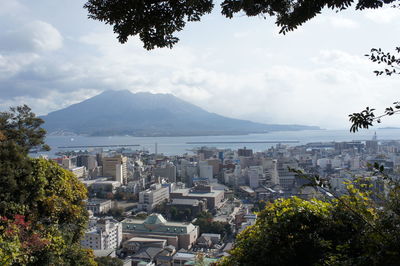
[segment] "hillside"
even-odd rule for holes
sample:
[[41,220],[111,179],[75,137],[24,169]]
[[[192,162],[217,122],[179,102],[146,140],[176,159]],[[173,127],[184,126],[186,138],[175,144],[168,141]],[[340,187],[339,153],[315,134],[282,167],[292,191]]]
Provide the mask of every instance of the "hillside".
[[239,134],[258,133],[270,131],[278,131],[313,129],[320,129],[316,127],[296,125],[270,125],[226,117],[213,113],[208,112],[201,108],[180,99],[170,94],[133,93],[126,91],[107,91],[84,101],[54,112],[42,117],[45,121],[44,127],[51,133],[65,131],[80,134],[104,136],[111,135],[156,136],[210,135]]

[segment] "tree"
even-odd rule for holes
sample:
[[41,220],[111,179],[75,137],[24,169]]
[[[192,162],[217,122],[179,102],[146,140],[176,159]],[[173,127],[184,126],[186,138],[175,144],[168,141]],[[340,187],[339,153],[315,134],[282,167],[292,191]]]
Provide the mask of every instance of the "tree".
[[170,208],[169,212],[172,220],[176,220],[178,217],[178,212],[177,208],[173,206],[173,207]]
[[98,263],[99,266],[123,266],[123,261],[117,258],[107,257],[99,257],[94,260]]
[[[391,116],[400,112],[400,102],[396,101],[392,106],[387,107],[383,113],[376,116],[374,112],[375,109],[367,107],[363,111],[349,115],[349,119],[352,124],[350,131],[355,132],[362,128],[366,128],[367,129],[375,123],[381,123],[381,119],[387,116]],[[393,75],[400,75],[400,57],[396,56],[389,52],[385,52],[381,49],[371,48],[371,54],[366,55],[371,61],[380,64],[386,65],[384,70],[375,70],[374,72],[377,76],[386,75],[390,76]],[[396,53],[400,53],[400,47],[396,47]]]
[[211,233],[220,234],[224,236],[232,233],[229,223],[225,222],[215,221],[213,221],[213,217],[210,213],[206,212],[202,212],[197,216],[196,221],[192,224],[199,226],[200,230],[200,234],[207,233]]
[[[2,246],[10,247],[6,253],[0,253],[0,261],[6,260],[5,265],[17,264],[56,265],[91,265],[95,263],[91,251],[82,249],[80,245],[80,239],[86,227],[88,219],[84,201],[87,196],[87,191],[84,185],[79,181],[75,175],[59,166],[54,162],[43,159],[34,159],[29,157],[28,153],[31,148],[45,145],[44,141],[45,131],[40,127],[43,121],[35,116],[26,105],[14,108],[10,108],[10,112],[0,113],[0,125],[2,136],[0,143],[0,189],[0,215],[2,223],[0,227],[0,242]],[[30,248],[29,242],[38,244],[34,247]]]
[[42,119],[36,117],[35,115],[27,105],[22,105],[24,106],[11,107],[9,112],[0,112],[0,141],[2,144],[10,142],[13,142],[17,145],[26,153],[33,148],[38,148],[46,150],[49,150],[49,146],[44,144],[44,139],[46,132],[41,126],[44,122]]
[[[373,189],[368,178],[358,178],[351,182],[347,182],[347,194],[340,197],[328,198],[323,201],[314,199],[307,201],[294,197],[287,199],[280,199],[267,205],[265,209],[258,213],[256,224],[247,228],[238,236],[230,257],[225,257],[219,264],[226,265],[365,265],[396,265],[400,259],[400,252],[398,248],[400,241],[400,233],[396,229],[400,224],[400,183],[386,175],[382,166],[376,165],[374,176],[387,184],[389,194],[385,194]],[[314,176],[310,176],[311,185],[325,189],[322,182]]]
[[113,217],[118,220],[122,220],[124,212],[124,209],[121,207],[117,208],[119,207],[114,207],[110,209],[107,214]]
[[[88,17],[92,19],[101,21],[113,26],[114,32],[118,35],[118,39],[121,43],[125,43],[128,39],[128,37],[138,35],[143,43],[145,48],[149,50],[158,47],[167,47],[171,48],[180,40],[174,34],[182,30],[185,26],[187,22],[198,21],[206,14],[211,12],[214,6],[214,1],[210,0],[136,0],[132,1],[120,0],[88,0],[84,6],[89,13]],[[231,19],[237,14],[244,14],[248,16],[260,16],[265,18],[269,16],[276,16],[276,25],[281,28],[280,32],[284,34],[295,29],[302,24],[320,14],[323,8],[329,8],[338,12],[346,9],[354,5],[356,10],[380,8],[394,3],[398,0],[338,0],[340,1],[326,0],[313,1],[307,0],[290,0],[286,1],[266,0],[225,0],[221,2],[222,15]]]
[[118,39],[121,43],[125,43],[130,35],[138,35],[143,42],[146,49],[152,49],[155,47],[171,47],[180,40],[172,34],[183,29],[187,21],[199,21],[204,14],[211,12],[213,5],[211,0],[183,1],[127,1],[117,1],[89,0],[84,7],[89,11],[89,18],[99,20],[114,26],[114,32],[118,34]]

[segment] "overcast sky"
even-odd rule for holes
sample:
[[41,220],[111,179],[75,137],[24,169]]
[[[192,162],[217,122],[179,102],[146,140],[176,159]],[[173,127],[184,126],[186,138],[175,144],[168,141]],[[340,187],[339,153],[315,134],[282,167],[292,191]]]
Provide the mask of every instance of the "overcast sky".
[[[148,91],[155,93],[170,93],[205,109],[222,115],[265,123],[298,124],[315,125],[331,129],[349,129],[348,115],[369,106],[382,110],[393,102],[399,100],[400,77],[376,77],[372,72],[379,67],[371,63],[364,55],[373,47],[381,47],[390,52],[400,45],[400,9],[384,9],[361,12],[349,11],[338,13],[328,10],[299,29],[286,35],[279,35],[273,19],[251,18],[239,16],[231,20],[222,17],[217,6],[212,14],[204,17],[201,22],[189,23],[179,35],[181,41],[172,49],[145,50],[137,38],[133,37],[124,45],[118,43],[111,27],[96,21],[88,20],[86,11],[82,7],[85,0],[0,0],[0,87],[0,110],[6,110],[10,106],[26,103],[38,114],[45,114],[93,96],[105,90],[127,89],[133,92]],[[400,117],[392,117],[384,120],[384,126],[400,126]]]

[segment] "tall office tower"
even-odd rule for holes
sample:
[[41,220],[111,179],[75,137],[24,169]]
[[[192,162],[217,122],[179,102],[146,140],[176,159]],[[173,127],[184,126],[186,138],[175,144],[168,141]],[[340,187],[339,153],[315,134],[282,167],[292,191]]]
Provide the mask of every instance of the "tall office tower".
[[[117,155],[113,157],[104,157],[102,163],[103,161],[103,176],[107,176],[111,177],[115,180],[120,181],[121,179],[122,183],[126,183],[127,177],[127,157],[121,155]],[[117,176],[119,180],[117,180]]]
[[377,153],[378,151],[378,141],[377,136],[375,131],[373,138],[371,139],[373,140],[367,140],[366,143],[366,148],[369,153]]

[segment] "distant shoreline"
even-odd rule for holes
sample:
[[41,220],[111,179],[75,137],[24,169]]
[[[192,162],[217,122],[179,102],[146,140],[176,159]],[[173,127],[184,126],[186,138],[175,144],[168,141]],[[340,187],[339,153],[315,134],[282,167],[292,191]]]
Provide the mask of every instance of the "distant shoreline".
[[313,129],[309,129],[287,130],[280,130],[257,132],[217,132],[210,132],[188,133],[183,133],[179,134],[175,133],[167,134],[169,133],[149,134],[137,134],[133,135],[127,134],[115,134],[111,135],[103,134],[77,134],[70,132],[66,133],[68,134],[63,133],[57,134],[57,132],[52,132],[47,134],[47,136],[51,136],[74,137],[78,136],[91,137],[144,137],[148,138],[157,137],[187,137],[210,136],[243,136],[257,134],[265,134],[279,132],[288,132],[313,131],[320,131],[325,129],[317,128]]
[[264,144],[279,143],[300,143],[300,141],[294,140],[279,140],[275,141],[215,141],[197,142],[186,142],[186,144],[261,144],[266,143]]
[[400,130],[400,127],[381,127],[383,128],[379,128],[377,129],[384,130]]

